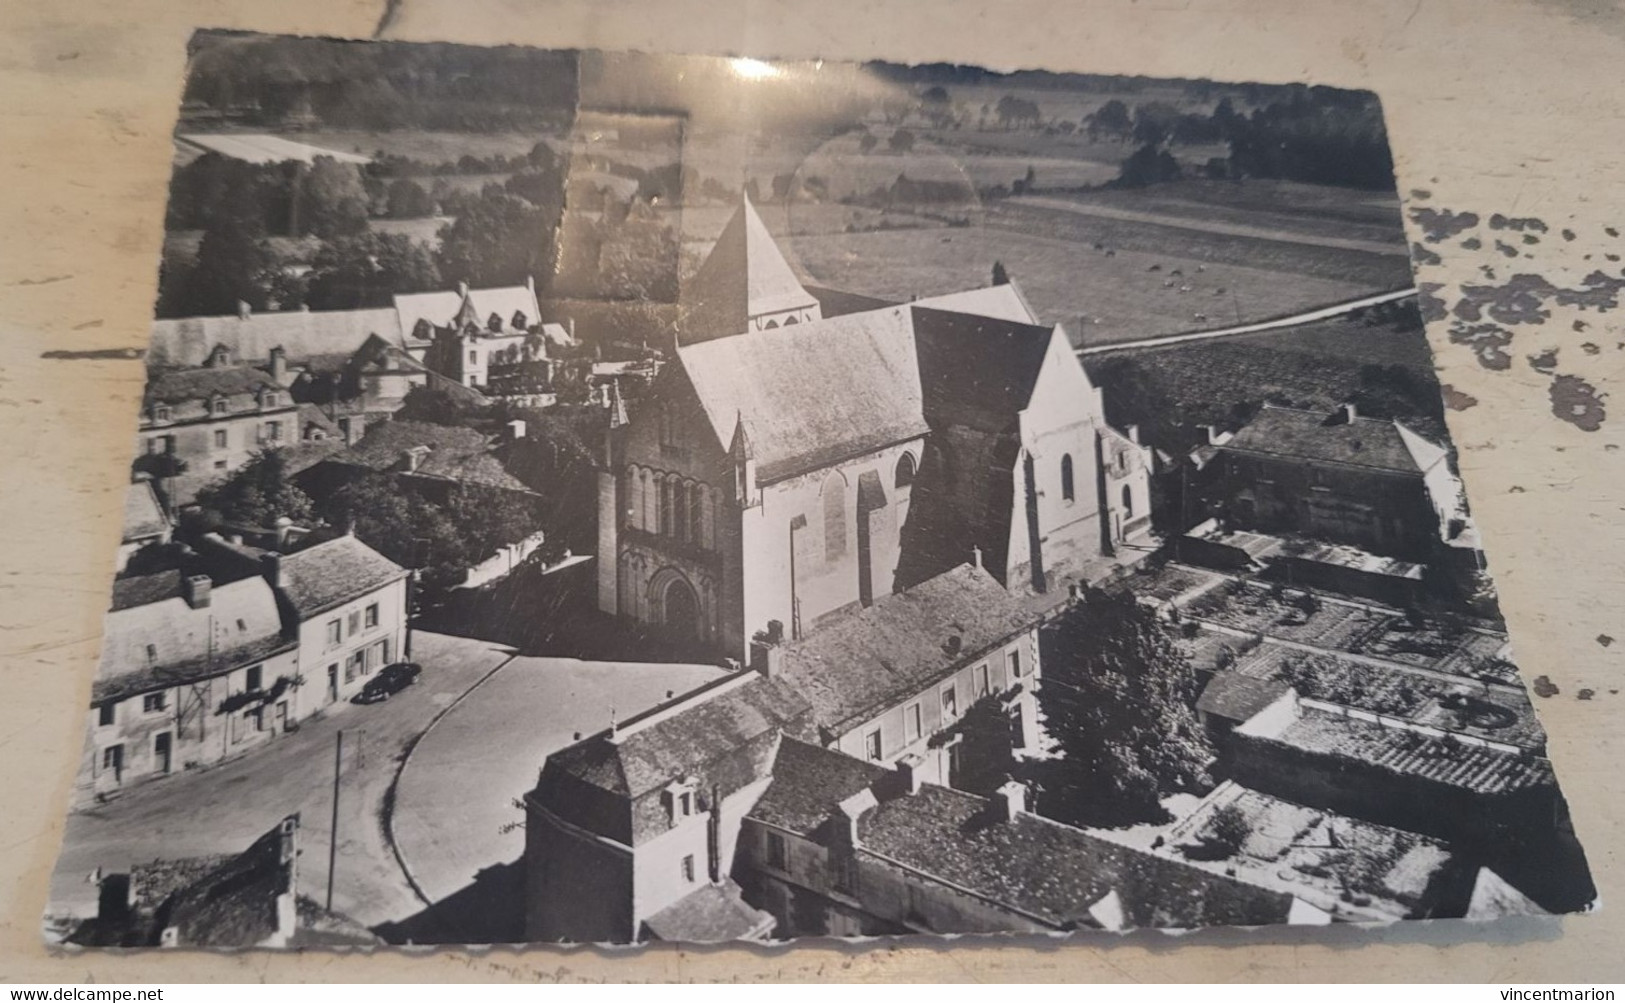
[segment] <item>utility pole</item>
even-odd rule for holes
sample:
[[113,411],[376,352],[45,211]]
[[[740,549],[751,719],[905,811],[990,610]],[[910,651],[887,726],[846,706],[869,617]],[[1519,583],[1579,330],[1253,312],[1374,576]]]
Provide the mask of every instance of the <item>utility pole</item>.
[[343,743],[343,730],[338,730],[336,738],[331,823],[329,847],[329,866],[327,878],[326,901],[326,909],[331,913],[333,906],[334,878],[336,866],[336,853],[338,842],[339,806]]

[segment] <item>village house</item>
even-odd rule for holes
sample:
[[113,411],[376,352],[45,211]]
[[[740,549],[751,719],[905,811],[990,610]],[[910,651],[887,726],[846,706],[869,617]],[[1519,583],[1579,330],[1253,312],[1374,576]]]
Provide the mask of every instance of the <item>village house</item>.
[[355,920],[323,908],[300,890],[300,815],[286,817],[240,853],[158,860],[133,866],[128,873],[98,873],[99,905],[97,916],[83,922],[67,939],[69,943],[93,947],[288,948],[376,946],[381,940]]
[[1444,559],[1458,566],[1482,567],[1476,531],[1466,510],[1462,485],[1450,467],[1447,451],[1396,420],[1361,417],[1352,403],[1330,414],[1266,405],[1252,421],[1217,446],[1211,498],[1227,528],[1296,534],[1426,564]]
[[75,788],[76,801],[108,796],[129,784],[230,758],[291,729],[308,716],[353,697],[376,669],[407,656],[407,572],[351,536],[303,538],[286,553],[234,543],[211,533],[197,552],[174,544],[167,554],[143,558],[143,567],[115,579],[100,665],[93,687],[85,753]]
[[923,779],[947,785],[957,778],[963,743],[937,739],[954,728],[978,700],[997,700],[1000,718],[1007,720],[1013,749],[1033,751],[1040,747],[1037,696],[1041,674],[1036,617],[978,565],[966,564],[906,591],[882,597],[872,605],[828,621],[806,638],[791,641],[765,634],[752,641],[752,667],[772,678],[784,680],[810,701],[820,744],[860,759],[888,765],[908,760]]
[[[822,620],[963,564],[971,546],[982,547],[985,567],[1005,588],[1046,592],[1067,576],[1093,577],[1143,555],[1133,548],[1149,538],[1147,454],[1105,426],[1100,400],[1060,329],[1036,325],[1013,285],[827,317],[821,300],[801,286],[747,200],[684,292],[685,309],[674,359],[608,439],[599,482],[599,607],[745,660],[749,638],[775,620],[794,641]],[[1108,482],[1101,457],[1109,452],[1116,472]]]
[[142,478],[131,482],[125,489],[125,495],[121,538],[116,561],[116,571],[123,571],[133,555],[148,546],[169,543],[172,535],[173,525],[149,478]]
[[535,789],[526,795],[527,939],[555,942],[716,941],[810,934],[944,933],[1325,921],[1325,914],[1291,896],[1125,847],[1026,812],[1021,788],[1009,784],[992,800],[927,783],[911,758],[889,767],[824,748],[814,739],[816,708],[782,680],[740,672],[548,756]]

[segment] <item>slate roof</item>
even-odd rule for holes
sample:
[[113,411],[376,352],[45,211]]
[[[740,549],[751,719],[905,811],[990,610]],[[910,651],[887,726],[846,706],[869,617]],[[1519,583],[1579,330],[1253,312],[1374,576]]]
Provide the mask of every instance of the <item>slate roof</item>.
[[1038,317],[1015,282],[1007,283],[916,300],[913,306],[975,315],[1012,322],[1035,325],[1039,324]]
[[803,835],[810,835],[828,819],[833,809],[847,798],[862,791],[889,774],[887,769],[851,756],[786,736],[781,742],[772,769],[773,781],[750,811],[748,817]]
[[746,332],[749,316],[815,306],[819,301],[802,286],[749,199],[744,197],[738,210],[724,228],[698,271],[685,285],[680,296],[684,307],[682,343],[694,343]]
[[1260,925],[1287,921],[1294,898],[1107,841],[1082,830],[1023,812],[1007,823],[997,816],[987,799],[935,785],[923,785],[917,794],[884,800],[858,819],[859,851],[878,854],[914,870],[951,883],[1059,928],[1099,926],[1089,910],[1115,892],[1127,926],[1190,928],[1212,925]]
[[[429,344],[427,340],[418,339],[414,333],[419,320],[427,320],[431,325],[443,327],[451,323],[462,307],[464,298],[461,292],[453,290],[395,295],[394,300],[400,335],[393,341],[407,347],[416,347]],[[482,330],[487,319],[494,313],[500,316],[505,326],[510,324],[515,312],[523,313],[530,324],[540,322],[540,310],[534,289],[528,286],[506,286],[469,290],[467,298]]]
[[704,811],[714,797],[724,798],[769,776],[781,735],[807,735],[810,730],[808,703],[789,686],[749,673],[732,676],[625,723],[615,735],[605,731],[548,756],[532,799],[559,817],[608,839],[637,846],[670,830],[665,788],[678,781],[690,781]]
[[759,483],[771,483],[924,434],[928,429],[922,410],[921,379],[907,308],[899,307],[802,324],[678,347],[677,354],[723,449],[729,449],[737,422],[742,421],[755,455]]
[[465,484],[475,483],[515,491],[527,491],[527,487],[506,469],[488,435],[471,428],[397,419],[378,423],[368,428],[360,441],[332,458],[336,462],[365,467],[380,472],[399,470],[405,451],[427,447],[413,476],[440,478]]
[[[782,653],[782,677],[812,703],[818,723],[836,734],[914,696],[986,654],[989,649],[1034,626],[1038,619],[982,569],[967,563],[905,591],[881,597],[873,605],[825,622],[803,639],[787,644]],[[949,648],[954,637],[960,638],[958,646]]]
[[1555,778],[1549,760],[1532,754],[1507,752],[1347,718],[1339,714],[1304,707],[1299,717],[1277,733],[1257,736],[1308,753],[1343,760],[1484,795],[1499,795],[1555,785]]
[[196,367],[173,370],[161,370],[150,372],[144,393],[144,406],[155,402],[176,403],[210,398],[217,395],[230,397],[255,394],[262,389],[281,389],[264,370],[249,366],[229,366],[225,367]]
[[917,303],[912,306],[926,417],[932,425],[951,422],[998,432],[1013,427],[1020,412],[1028,406],[1049,349],[1054,330],[1030,324],[946,310],[928,309]]
[[757,939],[771,931],[775,923],[772,915],[746,904],[737,885],[730,881],[720,885],[705,884],[681,899],[644,920],[644,924],[657,939],[672,942],[695,943],[720,943],[744,939]]
[[282,833],[280,825],[261,836],[244,852],[231,858],[168,897],[159,910],[159,924],[177,929],[177,945],[199,947],[242,947],[262,944],[279,932],[277,901],[281,895],[294,892],[295,858],[291,844],[284,854],[284,840],[293,841]]
[[1277,681],[1256,679],[1232,670],[1215,675],[1202,692],[1196,704],[1196,710],[1237,722],[1246,721],[1284,695],[1290,688],[1287,684]]
[[393,343],[401,343],[401,333],[395,308],[357,310],[262,312],[243,318],[235,315],[154,320],[147,360],[149,366],[199,366],[216,344],[226,343],[240,359],[268,359],[272,348],[284,347],[290,363],[325,354],[351,354],[373,333]]
[[1424,473],[1443,460],[1446,452],[1395,421],[1358,416],[1351,423],[1340,420],[1338,416],[1267,404],[1250,423],[1238,431],[1231,440],[1219,447],[1222,451],[1256,453],[1313,461],[1338,463],[1379,470],[1412,474]]
[[408,575],[407,571],[353,536],[345,535],[281,556],[282,592],[300,619],[305,619],[379,589]]
[[122,537],[122,542],[131,542],[161,535],[170,529],[170,521],[160,505],[151,481],[135,481],[127,486],[125,494]]
[[870,311],[900,305],[894,301],[808,283],[804,283],[803,288],[819,302],[821,317],[830,318],[846,314]]

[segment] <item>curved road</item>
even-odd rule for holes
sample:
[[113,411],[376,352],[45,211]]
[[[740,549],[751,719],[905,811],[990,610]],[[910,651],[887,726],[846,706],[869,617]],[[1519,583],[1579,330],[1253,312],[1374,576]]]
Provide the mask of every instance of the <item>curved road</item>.
[[1359,310],[1394,302],[1417,296],[1419,291],[1413,287],[1356,299],[1281,318],[1265,321],[1202,331],[1164,335],[1133,341],[1120,342],[1077,349],[1077,355],[1084,356],[1137,349],[1158,348],[1185,343],[1267,332],[1299,326],[1348,314]]

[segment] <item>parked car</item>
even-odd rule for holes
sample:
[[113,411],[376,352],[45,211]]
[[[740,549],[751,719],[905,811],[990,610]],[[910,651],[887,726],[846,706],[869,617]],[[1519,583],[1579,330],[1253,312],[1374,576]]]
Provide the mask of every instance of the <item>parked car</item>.
[[365,684],[361,691],[354,699],[356,703],[370,703],[384,701],[394,694],[416,683],[422,671],[421,664],[402,662],[388,665]]

